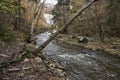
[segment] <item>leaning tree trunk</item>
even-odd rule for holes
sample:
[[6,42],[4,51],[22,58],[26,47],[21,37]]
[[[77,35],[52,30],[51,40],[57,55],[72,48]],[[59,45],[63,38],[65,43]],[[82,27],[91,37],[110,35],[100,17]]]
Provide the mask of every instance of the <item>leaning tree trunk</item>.
[[61,29],[56,32],[52,35],[51,35],[49,39],[44,42],[41,46],[38,46],[40,47],[36,49],[32,52],[35,54],[40,55],[37,53],[39,53],[52,41],[57,35],[65,30],[77,17],[81,15],[83,11],[84,11],[89,7],[96,1],[98,0],[93,0],[91,1],[87,4],[86,4],[73,16],[70,21],[63,26],[62,27]]

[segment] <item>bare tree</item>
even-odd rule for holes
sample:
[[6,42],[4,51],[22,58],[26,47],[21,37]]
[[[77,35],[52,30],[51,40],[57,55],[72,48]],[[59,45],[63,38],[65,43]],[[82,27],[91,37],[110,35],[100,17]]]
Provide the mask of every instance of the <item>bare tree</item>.
[[37,24],[40,17],[42,13],[42,10],[44,6],[44,4],[46,0],[43,0],[43,3],[41,5],[41,0],[39,0],[37,3],[36,7],[35,7],[33,15],[30,21],[29,27],[30,25],[30,32],[29,30],[30,33],[28,35],[28,42],[31,42],[31,36],[33,35],[34,29],[34,28]]
[[33,17],[31,19],[30,24],[31,28],[30,35],[33,35],[33,33],[35,21],[36,18],[40,9],[40,5],[41,7],[40,2],[41,0],[38,2],[38,6],[37,4],[34,10]]
[[[20,29],[20,18],[19,18],[21,14],[21,12],[20,7],[17,11],[16,9],[16,15],[19,17],[16,17],[15,22],[15,28]],[[20,6],[21,4],[21,0],[19,0],[15,3]]]
[[38,13],[39,13],[37,17],[36,18],[35,26],[37,26],[40,19],[42,15],[43,10],[46,0],[43,0],[43,4],[42,2],[41,5],[40,9]]

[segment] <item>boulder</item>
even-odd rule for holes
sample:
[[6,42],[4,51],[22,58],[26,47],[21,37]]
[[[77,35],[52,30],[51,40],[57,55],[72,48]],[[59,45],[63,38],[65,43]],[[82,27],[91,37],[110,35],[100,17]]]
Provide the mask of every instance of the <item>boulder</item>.
[[40,57],[36,57],[35,60],[37,63],[42,63],[42,59]]
[[78,37],[78,42],[85,43],[89,42],[88,41],[88,39],[84,37]]
[[33,44],[31,43],[25,45],[25,50],[31,52],[37,47]]

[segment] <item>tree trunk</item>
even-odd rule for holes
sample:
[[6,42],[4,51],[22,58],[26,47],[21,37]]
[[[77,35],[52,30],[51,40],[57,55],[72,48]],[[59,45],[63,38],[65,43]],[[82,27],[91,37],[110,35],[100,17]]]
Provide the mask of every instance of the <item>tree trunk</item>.
[[92,1],[87,4],[86,4],[73,16],[69,22],[62,26],[62,28],[56,32],[52,35],[51,35],[49,39],[44,42],[41,46],[38,46],[40,47],[36,49],[32,52],[34,53],[38,55],[40,55],[37,53],[39,53],[52,41],[57,35],[65,30],[77,17],[81,15],[83,11],[84,11],[93,4],[96,0],[92,0]]
[[36,5],[32,18],[30,22],[30,25],[31,29],[30,34],[33,35],[33,31],[35,23],[35,20],[38,14],[40,7],[40,3],[38,6]]
[[[21,13],[20,8],[19,9],[15,11],[16,15],[18,16],[15,20],[15,26],[14,24],[16,30],[17,28],[19,31],[20,27],[20,17]],[[20,6],[21,5],[21,1],[19,0],[15,3]]]
[[33,35],[35,24],[36,18],[38,17],[41,5],[40,6],[40,2],[41,0],[37,3],[39,4],[35,6],[37,7],[35,7],[33,15],[30,21],[29,27],[30,26],[28,37],[27,42],[30,43],[31,41],[31,36]]
[[38,23],[42,15],[43,10],[45,3],[45,2],[44,0],[42,4],[41,2],[41,5],[38,16],[36,18],[35,26],[38,26]]

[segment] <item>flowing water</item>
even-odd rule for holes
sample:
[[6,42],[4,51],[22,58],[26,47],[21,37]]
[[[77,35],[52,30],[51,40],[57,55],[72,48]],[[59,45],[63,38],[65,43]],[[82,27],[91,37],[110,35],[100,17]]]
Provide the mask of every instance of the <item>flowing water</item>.
[[[104,52],[98,51],[99,52],[95,51],[86,49],[82,50],[79,50],[79,48],[75,49],[72,48],[75,46],[70,46],[67,44],[68,45],[58,42],[60,41],[53,40],[43,51],[44,53],[52,59],[57,61],[63,66],[64,66],[66,72],[70,80],[120,80],[120,59],[117,57],[111,55]],[[35,41],[37,41],[37,47],[46,40],[48,39],[51,34],[52,33],[46,32],[41,34],[35,37],[39,38]]]
[[51,14],[44,14],[45,19],[47,23],[52,25],[54,23],[52,19],[54,16]]

